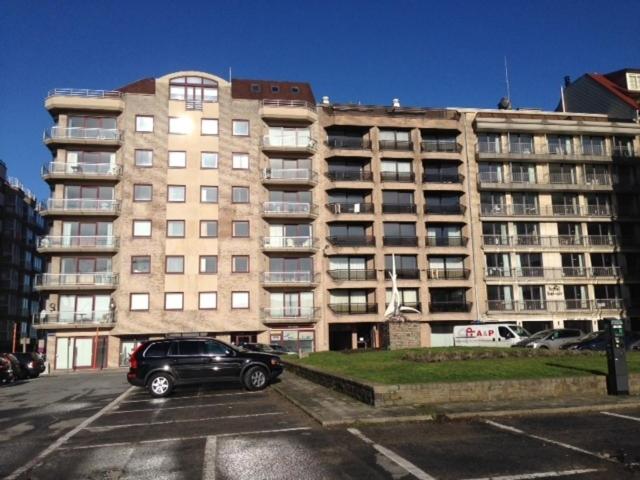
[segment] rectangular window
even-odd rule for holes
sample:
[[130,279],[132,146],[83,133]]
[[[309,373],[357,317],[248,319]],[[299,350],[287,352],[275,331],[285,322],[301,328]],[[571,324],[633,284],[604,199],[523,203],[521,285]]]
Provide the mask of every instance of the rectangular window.
[[201,186],[201,203],[218,203],[218,186]]
[[166,236],[169,237],[181,237],[181,238],[185,236],[185,220],[167,220],[167,231]]
[[169,117],[169,134],[188,134],[191,129],[191,122],[188,118],[178,117]]
[[184,256],[166,256],[165,261],[165,272],[168,274],[180,274],[184,273]]
[[218,153],[214,152],[201,152],[201,169],[218,169]]
[[214,238],[218,236],[218,220],[201,220],[200,223],[200,237],[207,238]]
[[238,256],[232,256],[232,273],[249,273],[249,264],[250,260],[248,255],[242,255]]
[[217,292],[199,292],[199,309],[203,310],[216,309],[217,307]]
[[185,202],[186,198],[186,186],[182,185],[169,185],[167,191],[167,202]]
[[134,184],[133,201],[136,202],[146,202],[151,201],[152,197],[152,185],[142,184]]
[[200,260],[199,271],[201,273],[212,274],[217,273],[218,267],[218,260],[217,256],[200,256]]
[[186,151],[170,151],[168,158],[168,168],[186,168]]
[[245,153],[232,153],[232,169],[249,169],[249,155]]
[[144,311],[149,310],[149,293],[132,293],[130,296],[130,311]]
[[165,293],[165,310],[183,310],[183,293],[179,292],[174,292],[172,293]]
[[148,116],[136,115],[136,132],[153,132],[154,128],[154,116]]
[[136,149],[134,153],[134,157],[135,165],[139,167],[152,167],[153,163],[153,150],[148,150]]
[[131,273],[136,274],[141,274],[150,273],[150,256],[131,256]]
[[201,121],[201,135],[218,135],[218,119],[207,119],[203,118]]
[[244,291],[240,292],[232,292],[232,296],[231,309],[249,309],[249,292]]
[[232,203],[249,203],[249,187],[232,187]]
[[249,221],[232,221],[232,237],[249,237],[250,228]]
[[132,229],[134,237],[151,237],[151,220],[133,220],[133,227]]
[[245,120],[232,120],[232,134],[235,136],[249,136],[249,121]]

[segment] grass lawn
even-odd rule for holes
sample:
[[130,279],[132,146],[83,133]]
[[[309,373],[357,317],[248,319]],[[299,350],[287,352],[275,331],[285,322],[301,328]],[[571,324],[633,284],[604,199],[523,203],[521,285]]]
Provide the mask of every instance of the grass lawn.
[[[525,379],[561,377],[592,375],[607,375],[606,354],[598,355],[520,358],[510,358],[448,361],[436,363],[428,363],[405,360],[401,358],[410,350],[397,350],[395,351],[374,351],[358,353],[322,352],[311,354],[308,358],[291,360],[292,362],[317,368],[329,372],[373,383],[394,384],[490,380]],[[640,373],[640,352],[627,353],[629,372]],[[474,347],[474,351],[481,350]]]

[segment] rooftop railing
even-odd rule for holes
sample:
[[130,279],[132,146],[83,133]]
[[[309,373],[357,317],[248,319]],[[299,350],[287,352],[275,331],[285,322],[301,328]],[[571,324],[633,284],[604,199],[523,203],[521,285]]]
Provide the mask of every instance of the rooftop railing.
[[314,104],[303,100],[299,100],[269,99],[263,99],[261,103],[263,106],[270,107],[298,108],[303,108],[315,112],[316,108]]
[[119,98],[123,96],[122,92],[110,90],[99,90],[83,89],[61,88],[57,88],[55,89],[49,90],[47,97],[60,96],[85,97],[90,98]]

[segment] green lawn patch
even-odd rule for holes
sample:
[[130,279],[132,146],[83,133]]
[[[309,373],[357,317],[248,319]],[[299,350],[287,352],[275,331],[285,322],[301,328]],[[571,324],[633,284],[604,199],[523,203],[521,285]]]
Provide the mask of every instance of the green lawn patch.
[[[327,372],[375,383],[386,384],[397,384],[497,380],[507,380],[566,377],[590,375],[607,375],[606,354],[570,355],[549,356],[545,354],[528,358],[491,358],[448,360],[435,362],[415,361],[427,352],[447,352],[448,354],[472,351],[478,354],[487,349],[475,348],[443,348],[441,349],[416,349],[389,351],[370,351],[359,353],[323,352],[310,354],[307,358],[290,360],[294,363],[314,367]],[[640,373],[640,352],[626,354],[630,373]],[[461,357],[467,358],[468,354]]]

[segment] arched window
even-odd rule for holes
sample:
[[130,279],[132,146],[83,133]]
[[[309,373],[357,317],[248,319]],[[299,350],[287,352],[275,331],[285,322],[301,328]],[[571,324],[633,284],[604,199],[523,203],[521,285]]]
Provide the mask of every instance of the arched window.
[[182,100],[188,102],[198,102],[213,103],[218,101],[218,85],[216,81],[198,76],[175,77],[170,80],[170,100]]

